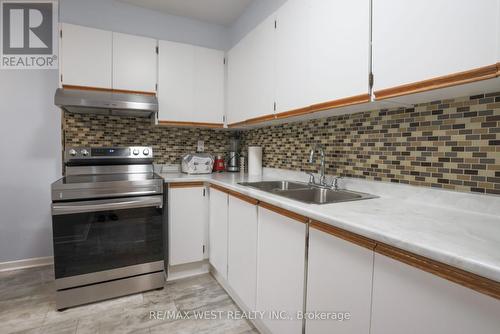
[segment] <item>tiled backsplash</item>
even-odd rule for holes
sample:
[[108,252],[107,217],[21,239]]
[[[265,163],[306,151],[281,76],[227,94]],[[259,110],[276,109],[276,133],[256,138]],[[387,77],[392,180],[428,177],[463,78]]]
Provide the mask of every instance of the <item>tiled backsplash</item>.
[[150,119],[136,118],[129,118],[110,116],[70,114],[65,113],[63,119],[64,146],[131,146],[135,145],[152,146],[155,153],[155,163],[166,164],[180,163],[180,159],[183,154],[196,152],[197,140],[204,140],[205,151],[215,154],[226,154],[230,132],[221,130],[176,128],[152,125]]
[[[318,171],[318,163],[312,166],[307,162],[309,150],[313,143],[321,143],[325,147],[327,173],[347,176],[450,189],[460,191],[500,194],[500,92],[488,94],[420,104],[412,108],[402,108],[373,111],[255,129],[243,132],[243,149],[250,145],[260,145],[264,147],[263,165],[267,167],[306,171]],[[222,130],[175,128],[151,125],[151,120],[108,116],[65,114],[63,122],[65,146],[110,146],[149,145],[154,148],[156,155],[155,162],[163,164],[178,163],[183,154],[196,151],[197,140],[205,140],[205,151],[215,154],[226,154],[230,132]]]
[[495,194],[500,195],[500,92],[492,94],[488,94],[420,104],[415,107],[373,111],[255,129],[244,132],[244,147],[251,145],[259,145],[264,148],[263,165],[267,167],[307,171],[318,171],[318,164],[312,166],[307,162],[309,150],[313,143],[321,143],[325,148],[327,173],[355,177],[464,191]]

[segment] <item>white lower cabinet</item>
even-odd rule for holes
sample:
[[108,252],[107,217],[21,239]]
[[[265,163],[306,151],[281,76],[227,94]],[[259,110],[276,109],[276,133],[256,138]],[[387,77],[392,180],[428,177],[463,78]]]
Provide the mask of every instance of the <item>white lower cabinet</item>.
[[306,313],[311,314],[329,313],[329,317],[339,313],[349,314],[349,320],[306,320],[306,333],[315,334],[331,333],[348,334],[354,333],[359,334],[369,334],[373,262],[374,254],[372,250],[357,245],[311,227],[309,235],[308,275],[307,290],[307,302]]
[[[302,321],[296,318],[297,313],[303,310],[305,248],[306,224],[259,206],[258,213],[259,227],[258,231],[257,310],[266,312],[263,323],[273,334],[293,334],[302,332]],[[270,314],[275,315],[278,319],[269,318]]]
[[258,219],[257,214],[257,205],[229,195],[228,225],[229,231],[228,272],[228,281],[231,287],[249,310],[255,310],[256,298],[257,272],[257,223]]
[[209,209],[209,262],[217,271],[221,276],[227,279],[228,242],[228,194],[212,187],[210,188]]
[[500,303],[495,299],[397,261],[382,255],[375,254],[371,334],[459,334],[498,334],[500,329]]
[[171,266],[196,262],[204,260],[205,256],[205,250],[207,223],[207,209],[204,184],[197,185],[179,186],[173,184],[169,186],[168,203],[168,226],[169,264]]

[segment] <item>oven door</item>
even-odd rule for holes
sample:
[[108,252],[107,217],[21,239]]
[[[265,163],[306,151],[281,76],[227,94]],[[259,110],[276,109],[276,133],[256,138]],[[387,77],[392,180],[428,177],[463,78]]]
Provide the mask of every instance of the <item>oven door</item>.
[[52,208],[54,260],[56,280],[76,276],[99,272],[109,273],[116,272],[125,272],[122,268],[127,267],[134,268],[133,274],[137,274],[137,268],[146,267],[151,264],[163,260],[163,240],[162,236],[163,196],[145,196],[140,197],[57,203],[53,203]]

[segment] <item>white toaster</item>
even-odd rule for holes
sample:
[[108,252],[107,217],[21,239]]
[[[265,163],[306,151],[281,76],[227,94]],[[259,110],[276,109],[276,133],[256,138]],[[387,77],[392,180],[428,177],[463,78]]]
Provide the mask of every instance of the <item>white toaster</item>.
[[182,157],[181,165],[181,169],[183,173],[192,174],[208,174],[212,173],[214,161],[214,159],[212,155],[204,153],[197,153],[195,154],[187,154]]

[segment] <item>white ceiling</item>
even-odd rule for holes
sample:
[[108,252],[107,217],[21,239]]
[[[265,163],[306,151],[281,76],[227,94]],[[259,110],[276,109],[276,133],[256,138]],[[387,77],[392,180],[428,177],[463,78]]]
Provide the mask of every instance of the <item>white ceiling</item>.
[[228,26],[238,19],[243,12],[253,0],[119,0],[119,1],[133,5],[169,14],[186,17],[212,23]]

